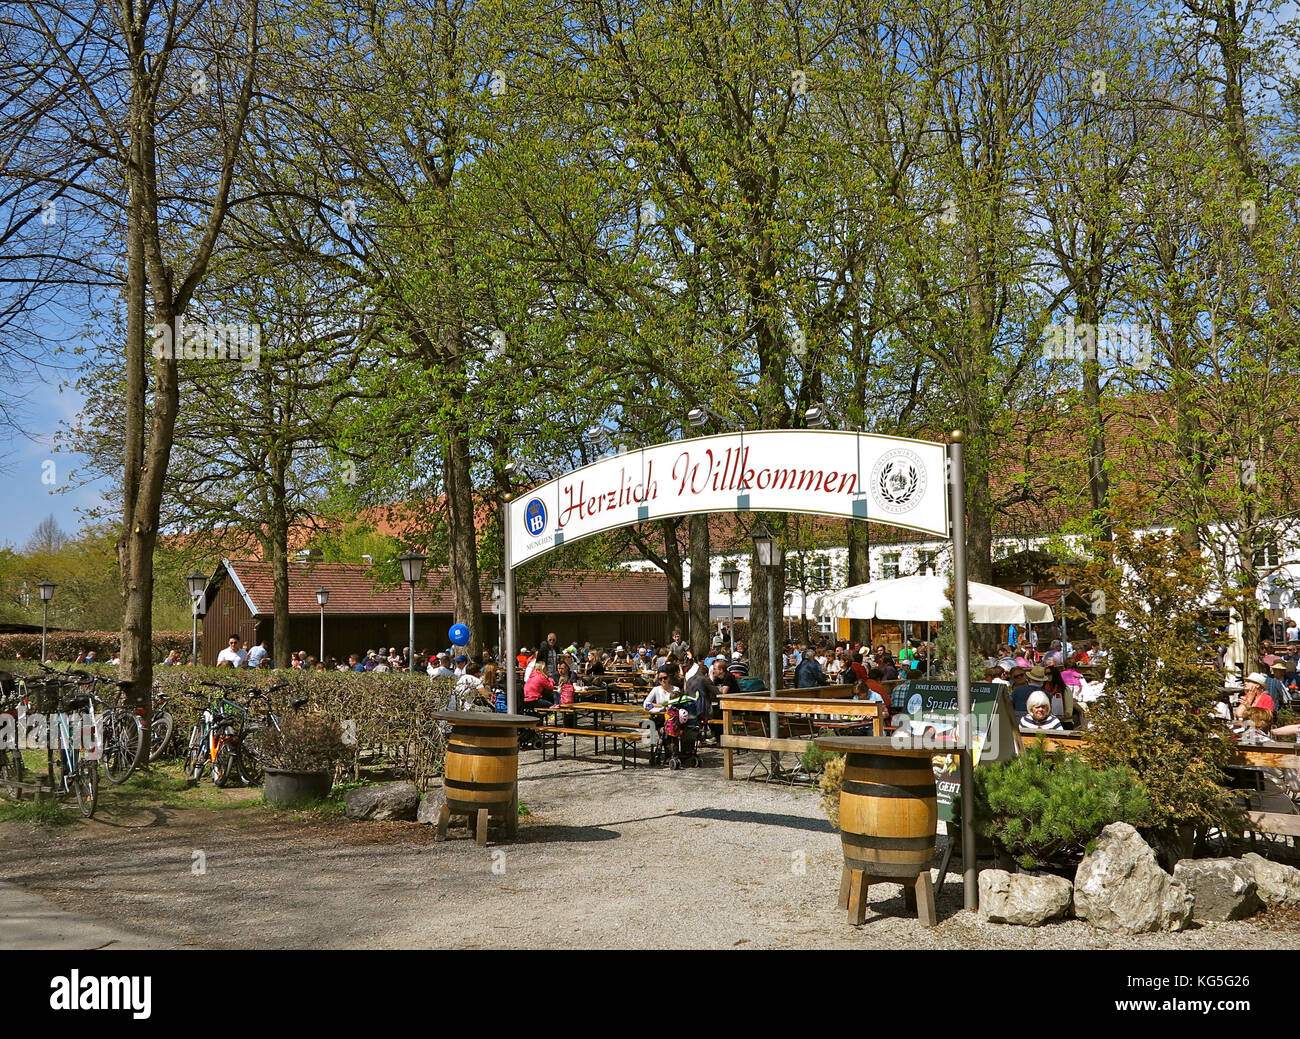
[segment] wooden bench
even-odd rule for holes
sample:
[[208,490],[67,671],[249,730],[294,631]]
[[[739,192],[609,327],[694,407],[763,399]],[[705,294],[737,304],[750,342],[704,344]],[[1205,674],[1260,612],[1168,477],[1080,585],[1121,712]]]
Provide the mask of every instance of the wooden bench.
[[627,768],[626,751],[628,744],[632,743],[634,768],[636,761],[636,745],[645,735],[645,730],[639,728],[634,731],[620,731],[616,729],[590,729],[560,726],[538,726],[533,731],[543,736],[542,746],[543,760],[546,760],[547,736],[555,752],[555,758],[558,759],[558,740],[561,735],[569,735],[573,737],[573,756],[576,760],[576,745],[578,736],[588,736],[594,739],[596,753],[600,753],[600,739],[613,739],[619,742],[622,767]]
[[[774,692],[761,691],[738,695],[725,695],[719,699],[723,722],[721,744],[724,749],[724,777],[731,780],[734,775],[734,751],[739,750],[769,751],[774,757],[782,752],[804,753],[817,737],[814,729],[822,726],[844,728],[870,725],[875,736],[883,735],[883,713],[881,703],[844,699],[844,693],[851,691],[848,686],[840,686],[799,688]],[[793,733],[796,719],[802,726],[808,726],[808,735],[801,737],[782,733]],[[840,720],[816,719],[816,715],[836,715],[850,720],[850,725],[841,726]],[[739,734],[735,731],[737,724],[743,729]]]

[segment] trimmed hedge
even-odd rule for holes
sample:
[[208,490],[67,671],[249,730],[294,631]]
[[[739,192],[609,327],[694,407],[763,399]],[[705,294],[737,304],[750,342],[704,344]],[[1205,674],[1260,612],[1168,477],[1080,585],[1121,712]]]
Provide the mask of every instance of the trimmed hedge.
[[[308,697],[308,709],[322,710],[338,719],[349,730],[355,724],[356,750],[365,755],[382,755],[386,764],[421,788],[427,788],[431,780],[442,774],[447,736],[442,724],[428,717],[432,711],[448,708],[455,679],[393,673],[366,673],[186,667],[160,667],[155,670],[155,687],[170,696],[169,709],[177,723],[177,745],[181,750],[201,710],[219,691],[200,685],[204,680],[262,689],[284,680],[289,686],[273,695],[273,709],[278,716],[289,712],[290,699]],[[35,661],[0,661],[0,668],[21,676],[41,673]],[[94,664],[85,670],[116,677],[121,669],[115,666]],[[247,701],[242,692],[231,697],[241,704]],[[357,763],[355,756],[345,767],[354,771]]]
[[[78,652],[94,651],[100,661],[108,661],[121,646],[121,636],[119,631],[51,631],[46,634],[46,656],[53,661],[68,662],[75,660]],[[0,660],[13,660],[20,654],[24,660],[36,660],[40,657],[41,637],[39,633],[31,634],[0,634]],[[154,662],[163,661],[172,650],[178,650],[188,659],[192,648],[192,633],[188,631],[154,631],[152,638]]]

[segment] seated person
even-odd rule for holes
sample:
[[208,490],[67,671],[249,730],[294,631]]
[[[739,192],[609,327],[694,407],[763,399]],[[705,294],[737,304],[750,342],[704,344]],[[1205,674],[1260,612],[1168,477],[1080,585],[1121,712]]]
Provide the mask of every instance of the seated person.
[[1271,714],[1276,711],[1277,707],[1272,697],[1266,692],[1268,677],[1259,672],[1255,672],[1246,677],[1244,684],[1244,689],[1234,714],[1237,719],[1244,719],[1246,710],[1252,707],[1257,707],[1267,711]]
[[526,709],[530,706],[535,709],[541,707],[549,707],[553,705],[554,683],[546,674],[544,668],[536,667],[524,683],[524,704]]
[[656,675],[655,685],[651,688],[643,703],[643,709],[656,713],[662,712],[665,705],[681,692],[673,683],[671,677],[665,670],[660,670]]
[[1243,742],[1264,742],[1273,718],[1271,712],[1258,707],[1247,707],[1240,720],[1232,726],[1232,730]]
[[887,691],[882,683],[884,678],[884,674],[883,670],[877,667],[869,669],[867,678],[865,684],[870,690],[879,694],[883,699],[886,695]]
[[1051,714],[1051,699],[1046,692],[1039,689],[1030,694],[1027,701],[1028,713],[1021,718],[1019,724],[1022,729],[1057,730],[1063,728],[1060,719]]

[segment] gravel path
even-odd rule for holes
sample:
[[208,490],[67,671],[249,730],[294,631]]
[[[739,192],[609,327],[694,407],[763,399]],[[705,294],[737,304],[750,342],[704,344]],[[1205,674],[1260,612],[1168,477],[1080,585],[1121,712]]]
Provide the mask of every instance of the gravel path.
[[1206,925],[1180,935],[1113,936],[1074,920],[1038,930],[983,924],[961,909],[960,878],[951,878],[937,902],[940,926],[925,931],[905,912],[899,886],[872,888],[872,907],[862,928],[852,928],[836,905],[842,858],[839,845],[811,790],[722,779],[719,751],[706,751],[706,768],[675,772],[562,759],[541,763],[535,750],[521,756],[520,799],[533,813],[522,820],[518,842],[480,848],[461,830],[439,845],[426,825],[394,823],[351,823],[245,806],[251,792],[231,791],[230,809],[168,808],[101,813],[93,822],[48,830],[15,822],[0,824],[0,876],[65,908],[128,927],[141,938],[175,947],[230,947],[235,934],[241,947],[294,948],[480,947],[743,948],[1134,948],[1147,949],[1300,948],[1300,914],[1272,911],[1244,922]]

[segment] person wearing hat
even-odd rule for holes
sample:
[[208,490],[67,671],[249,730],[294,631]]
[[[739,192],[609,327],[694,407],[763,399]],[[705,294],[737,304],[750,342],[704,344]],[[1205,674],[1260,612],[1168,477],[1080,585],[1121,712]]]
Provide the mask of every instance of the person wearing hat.
[[1276,703],[1266,690],[1268,677],[1260,672],[1255,672],[1247,676],[1244,682],[1244,689],[1234,713],[1236,719],[1244,719],[1247,708],[1256,707],[1267,711],[1271,714],[1276,714]]
[[1042,691],[1042,684],[1047,678],[1046,670],[1040,664],[1030,668],[1016,667],[1012,669],[1011,676],[1012,688],[1011,693],[1014,711],[1018,715],[1025,713],[1028,708],[1028,699],[1033,693]]
[[456,677],[460,677],[464,675],[469,661],[466,655],[462,654],[455,657],[453,673]]
[[1040,689],[1030,694],[1027,700],[1027,712],[1020,720],[1020,727],[1024,729],[1057,730],[1062,728],[1061,720],[1051,713],[1051,699],[1046,692]]
[[1288,666],[1284,659],[1278,658],[1271,666],[1269,675],[1265,688],[1265,692],[1270,695],[1276,704],[1282,706],[1288,706],[1290,698],[1287,688],[1286,679],[1288,671]]

